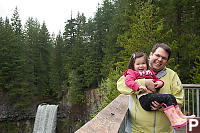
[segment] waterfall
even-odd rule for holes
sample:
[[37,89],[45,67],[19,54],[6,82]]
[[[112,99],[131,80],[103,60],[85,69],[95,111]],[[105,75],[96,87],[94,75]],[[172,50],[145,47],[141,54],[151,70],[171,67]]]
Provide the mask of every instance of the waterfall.
[[55,133],[56,126],[57,114],[57,109],[58,105],[50,105],[46,104],[42,104],[38,106],[37,112],[36,114],[34,126],[33,133]]

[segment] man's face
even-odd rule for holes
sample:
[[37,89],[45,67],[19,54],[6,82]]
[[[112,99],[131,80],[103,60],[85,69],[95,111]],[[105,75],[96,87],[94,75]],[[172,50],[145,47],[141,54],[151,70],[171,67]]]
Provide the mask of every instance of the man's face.
[[156,73],[163,69],[166,65],[168,61],[168,55],[169,57],[168,53],[163,49],[164,48],[158,47],[154,53],[151,52],[150,54],[150,58],[149,63],[152,70]]

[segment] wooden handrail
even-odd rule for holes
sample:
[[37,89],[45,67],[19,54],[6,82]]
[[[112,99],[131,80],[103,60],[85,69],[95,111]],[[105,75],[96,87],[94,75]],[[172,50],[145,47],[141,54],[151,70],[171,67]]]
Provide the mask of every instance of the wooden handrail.
[[200,84],[182,84],[183,86],[183,88],[200,88]]
[[78,130],[74,133],[117,133],[120,128],[122,122],[125,116],[128,109],[128,96],[123,94],[121,94],[109,104],[100,112],[91,120],[84,125]]

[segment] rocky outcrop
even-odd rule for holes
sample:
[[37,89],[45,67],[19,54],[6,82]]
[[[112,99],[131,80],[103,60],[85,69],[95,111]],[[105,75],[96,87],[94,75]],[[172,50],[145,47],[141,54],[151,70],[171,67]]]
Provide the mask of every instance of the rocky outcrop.
[[35,111],[34,110],[24,111],[16,109],[12,106],[8,105],[7,105],[3,104],[5,105],[0,105],[0,113],[1,111],[0,116],[0,121],[6,121],[4,120],[8,121],[7,120],[13,121],[17,121],[26,119],[30,120],[28,119],[34,119],[35,115]]
[[[92,114],[95,114],[98,109],[100,102],[102,99],[102,97],[98,95],[97,90],[98,89],[91,89],[86,91],[85,92],[85,104],[80,105],[76,104],[73,104],[67,101],[67,93],[63,94],[62,100],[57,103],[58,104],[57,121],[57,129],[56,133],[70,133],[75,131],[92,118]],[[31,107],[30,106],[28,110],[23,110],[17,109],[11,106],[4,103],[1,103],[0,108],[0,119],[1,123],[0,124],[0,128],[3,127],[4,123],[10,122],[10,126],[12,126],[16,128],[16,132],[25,133],[32,133],[33,130],[32,130],[38,105],[44,102],[50,102],[47,104],[51,104],[51,102],[47,101],[38,101],[34,103],[33,103]],[[10,129],[2,129],[6,132],[10,131],[8,130]]]
[[98,93],[97,89],[92,89],[90,90],[89,90],[85,92],[86,106],[87,118],[84,120],[89,121],[92,117],[92,115],[96,114],[96,113],[99,108],[99,106],[101,102],[103,99],[103,97],[99,94]]

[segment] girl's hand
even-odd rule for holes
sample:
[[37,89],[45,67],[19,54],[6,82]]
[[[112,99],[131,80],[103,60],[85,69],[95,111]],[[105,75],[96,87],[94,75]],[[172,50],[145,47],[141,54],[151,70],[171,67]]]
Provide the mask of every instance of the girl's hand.
[[163,86],[163,82],[161,81],[156,81],[154,84],[155,88],[158,89],[156,88],[161,88]]

